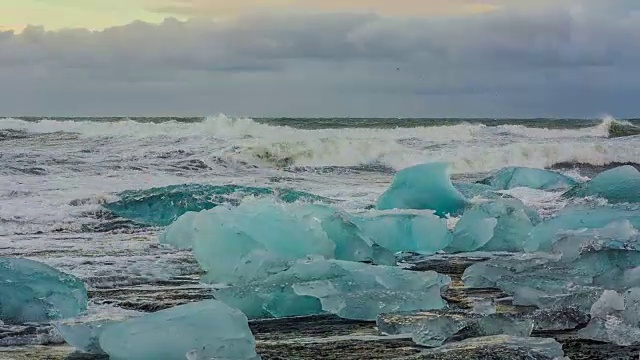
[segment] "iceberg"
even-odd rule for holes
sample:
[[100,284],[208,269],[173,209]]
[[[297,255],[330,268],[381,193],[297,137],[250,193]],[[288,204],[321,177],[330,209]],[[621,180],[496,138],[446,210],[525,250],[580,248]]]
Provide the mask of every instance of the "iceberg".
[[9,324],[19,324],[29,322],[47,322],[51,320],[70,318],[75,316],[87,309],[87,293],[84,283],[74,276],[59,271],[47,265],[32,260],[15,258],[0,258],[0,321]]
[[393,252],[412,252],[420,254],[433,254],[449,245],[452,240],[452,235],[448,228],[445,220],[430,213],[388,213],[375,216],[363,216],[354,218],[355,223],[376,243],[385,248]]
[[237,360],[260,359],[255,351],[255,340],[249,328],[246,316],[239,311],[215,300],[192,303],[127,320],[107,327],[100,336],[99,345],[109,356],[111,360],[164,360],[185,359],[188,353],[196,359],[220,359]]
[[506,190],[519,187],[524,187],[541,190],[556,190],[569,188],[577,184],[575,180],[559,173],[542,169],[519,167],[508,167],[500,170],[478,183],[488,185],[498,190]]
[[448,214],[457,215],[463,211],[469,201],[453,186],[449,177],[449,169],[447,163],[428,163],[404,169],[397,173],[390,187],[379,199],[377,205],[377,210],[403,209],[434,210],[436,215],[443,216]]
[[555,216],[542,222],[533,228],[524,243],[524,248],[526,252],[545,251],[551,251],[554,243],[558,239],[558,234],[568,230],[577,230],[601,228],[615,221],[627,220],[636,229],[640,228],[640,209],[631,207],[627,208],[621,207],[601,207],[591,208],[580,206],[564,208]]
[[251,318],[286,317],[330,313],[346,319],[363,320],[375,320],[378,315],[386,312],[409,311],[421,309],[439,309],[445,307],[446,303],[441,297],[441,293],[450,283],[450,277],[432,272],[411,272],[397,267],[381,266],[337,260],[309,259],[297,261],[288,269],[255,283],[221,289],[216,292],[216,298],[226,303],[236,306]]
[[591,310],[591,321],[586,328],[582,329],[578,332],[578,336],[586,339],[611,343],[622,346],[640,345],[640,288],[633,288],[620,295],[614,291],[606,291],[593,306]]
[[404,360],[414,359],[429,360],[452,359],[479,360],[491,359],[494,360],[511,360],[515,359],[540,360],[552,360],[562,358],[564,355],[562,345],[553,339],[549,338],[518,337],[505,335],[491,336],[467,339],[462,341],[449,343],[437,348],[425,350],[417,355],[403,358]]
[[446,250],[447,252],[498,251],[521,252],[524,248],[523,244],[534,225],[541,221],[534,209],[529,209],[518,200],[514,199],[502,199],[478,204],[466,211],[456,225],[453,234],[453,240]]
[[312,255],[319,256],[329,259],[370,262],[375,264],[396,265],[396,259],[392,252],[377,244],[358,227],[347,214],[323,205],[295,204],[284,204],[266,200],[246,201],[236,207],[224,206],[202,212],[185,214],[167,229],[160,237],[160,242],[184,248],[192,247],[196,259],[202,269],[208,272],[206,279],[210,282],[241,284],[270,276],[287,268],[289,262]]
[[223,204],[238,205],[244,197],[275,197],[284,202],[308,201],[331,202],[331,200],[311,194],[299,191],[287,189],[278,189],[232,185],[183,184],[142,190],[128,190],[118,194],[119,200],[102,205],[117,216],[150,226],[167,226],[173,222],[182,215],[188,212],[197,212],[211,209]]
[[605,171],[596,176],[591,180],[585,183],[577,185],[565,193],[563,196],[568,197],[597,197],[606,199],[610,203],[636,203],[640,202],[640,172],[633,166],[628,165]]
[[99,339],[103,331],[109,326],[126,320],[132,318],[142,316],[140,312],[108,307],[106,306],[101,306],[96,308],[91,312],[72,319],[51,322],[52,324],[63,337],[67,343],[82,353],[95,354],[105,354],[99,343]]

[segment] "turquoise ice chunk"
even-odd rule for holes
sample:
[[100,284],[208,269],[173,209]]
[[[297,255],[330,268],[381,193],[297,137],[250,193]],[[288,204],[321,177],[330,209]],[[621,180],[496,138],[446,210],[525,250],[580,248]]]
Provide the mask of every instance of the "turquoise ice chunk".
[[288,262],[313,255],[331,259],[372,262],[377,264],[396,265],[396,259],[392,252],[377,244],[354,224],[348,214],[327,206],[303,204],[285,204],[267,200],[245,201],[237,207],[223,206],[198,213],[187,213],[166,229],[165,233],[160,236],[160,242],[184,248],[192,247],[195,257],[202,269],[208,272],[206,279],[211,282],[238,284],[250,282],[276,273],[288,267]]
[[375,320],[378,315],[385,312],[408,311],[423,309],[440,309],[447,305],[441,297],[441,293],[450,283],[449,277],[432,272],[423,273],[407,271],[397,267],[381,266],[334,260],[310,259],[298,261],[287,270],[271,276],[259,282],[242,286],[221,289],[216,292],[216,298],[240,308],[250,318],[281,317],[331,313],[347,319],[368,320]]
[[538,223],[540,219],[535,210],[528,208],[517,199],[501,199],[498,200],[480,203],[466,211],[456,225],[453,234],[453,240],[446,250],[452,252],[493,251],[501,251],[518,252],[523,251],[523,244],[534,225]]
[[586,339],[611,343],[621,346],[627,346],[640,345],[640,288],[632,288],[622,294],[619,294],[613,291],[607,291],[601,297],[593,306],[591,310],[591,320],[587,327],[583,328],[578,333],[578,337]]
[[602,172],[591,180],[585,183],[577,185],[564,194],[565,197],[588,197],[592,196],[606,199],[611,203],[636,203],[640,202],[640,173],[634,166],[622,166]]
[[631,225],[636,228],[640,228],[640,209],[615,207],[604,207],[590,208],[579,206],[581,207],[569,207],[562,210],[554,217],[544,221],[533,228],[526,240],[524,244],[524,249],[529,252],[538,251],[550,251],[559,234],[564,231],[600,228],[604,227],[613,221],[622,220],[628,220]]
[[467,204],[467,200],[451,183],[448,164],[444,163],[428,163],[404,169],[397,173],[390,187],[378,200],[377,210],[402,209],[434,210],[437,216],[443,216],[447,214],[456,215],[461,213]]
[[329,202],[330,200],[322,197],[300,191],[288,189],[278,189],[232,185],[181,184],[164,187],[141,190],[128,190],[118,194],[120,200],[105,204],[104,207],[116,215],[142,224],[154,226],[166,226],[170,224],[182,215],[188,212],[196,212],[211,209],[223,204],[238,205],[243,198],[252,196],[257,197],[275,197],[285,202],[295,202],[299,200]]
[[448,228],[445,220],[432,214],[426,213],[381,213],[371,216],[362,216],[355,219],[356,224],[379,245],[394,252],[412,252],[422,254],[432,254],[445,248],[452,241],[452,235]]
[[506,190],[519,187],[524,187],[542,190],[556,190],[568,188],[577,184],[577,181],[566,176],[555,172],[541,169],[521,167],[507,167],[498,171],[479,183],[489,185],[498,190]]
[[79,279],[72,275],[64,273],[44,264],[32,260],[15,258],[0,258],[0,321],[11,324],[18,324],[28,322],[47,322],[51,320],[74,317],[86,309],[87,303],[87,293],[84,283]]
[[188,304],[146,315],[108,326],[102,333],[99,340],[100,346],[109,356],[110,360],[166,360],[185,359],[188,352],[198,359],[219,359],[238,360],[259,359],[255,351],[255,340],[249,328],[246,316],[241,312],[217,300],[206,301]]

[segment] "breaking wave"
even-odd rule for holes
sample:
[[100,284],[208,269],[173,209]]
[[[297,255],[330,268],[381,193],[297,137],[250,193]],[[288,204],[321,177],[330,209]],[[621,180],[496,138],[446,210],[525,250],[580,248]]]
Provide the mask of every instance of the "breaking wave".
[[[147,146],[188,150],[193,156],[222,158],[260,166],[278,168],[376,165],[398,169],[429,161],[446,161],[452,163],[454,173],[484,172],[511,165],[528,166],[541,168],[564,162],[603,165],[614,162],[636,162],[640,157],[640,147],[634,133],[637,125],[606,118],[598,126],[571,128],[540,128],[524,126],[516,122],[495,126],[465,123],[407,128],[347,128],[303,129],[266,123],[247,118],[236,118],[220,115],[199,121],[183,121],[143,122],[126,119],[115,121],[40,120],[30,121],[15,119],[0,120],[0,131],[15,133],[77,133],[81,136],[108,138],[100,143],[130,147],[131,141],[148,139]],[[202,169],[207,170],[207,164],[202,161]]]

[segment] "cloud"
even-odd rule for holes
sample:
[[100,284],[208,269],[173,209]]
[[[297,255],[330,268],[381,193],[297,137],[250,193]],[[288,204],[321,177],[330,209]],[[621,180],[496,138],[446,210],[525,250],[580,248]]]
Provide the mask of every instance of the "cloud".
[[137,22],[96,32],[82,29],[50,31],[32,25],[20,33],[0,32],[0,114],[5,115],[33,114],[52,115],[205,115],[220,112],[242,115],[284,116],[288,115],[403,116],[596,116],[607,111],[625,117],[639,110],[629,94],[640,91],[640,78],[635,67],[640,58],[640,20],[635,3],[608,7],[594,1],[567,1],[534,9],[519,6],[505,7],[491,12],[451,17],[386,17],[371,13],[255,14],[222,21],[202,19],[183,21],[168,19],[159,24]]

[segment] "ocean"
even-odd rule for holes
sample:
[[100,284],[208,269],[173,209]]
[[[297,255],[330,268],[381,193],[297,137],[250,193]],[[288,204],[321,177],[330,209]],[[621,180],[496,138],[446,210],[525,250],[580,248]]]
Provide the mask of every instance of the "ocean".
[[[442,161],[450,163],[453,179],[479,180],[492,171],[508,166],[552,168],[583,182],[611,164],[640,164],[640,120],[516,119],[311,119],[295,118],[261,119],[237,118],[220,116],[201,118],[5,118],[0,121],[0,256],[32,258],[79,277],[88,285],[91,308],[106,312],[115,307],[144,311],[151,311],[210,297],[212,288],[198,283],[200,271],[190,252],[175,250],[159,245],[157,239],[162,226],[144,226],[111,214],[104,205],[119,201],[121,192],[189,183],[295,189],[335,200],[335,205],[350,212],[370,207],[389,185],[396,171],[420,163]],[[566,203],[559,193],[515,188],[508,193],[537,209],[543,217],[551,215]],[[25,337],[4,337],[5,345],[51,343],[60,340],[35,333]]]

